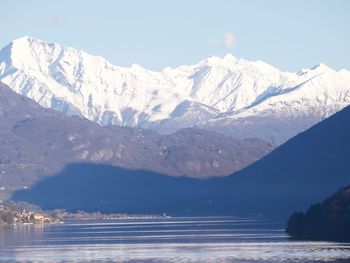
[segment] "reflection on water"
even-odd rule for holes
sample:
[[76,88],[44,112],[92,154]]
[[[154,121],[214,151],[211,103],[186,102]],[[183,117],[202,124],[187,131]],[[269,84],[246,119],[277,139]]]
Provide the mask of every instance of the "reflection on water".
[[266,221],[246,218],[218,217],[214,218],[180,218],[137,220],[123,220],[76,222],[68,222],[64,224],[40,226],[35,225],[9,227],[0,229],[0,262],[109,262],[113,261],[118,262],[223,262],[347,262],[350,257],[350,244],[326,242],[306,242],[290,241],[284,232],[283,225]]

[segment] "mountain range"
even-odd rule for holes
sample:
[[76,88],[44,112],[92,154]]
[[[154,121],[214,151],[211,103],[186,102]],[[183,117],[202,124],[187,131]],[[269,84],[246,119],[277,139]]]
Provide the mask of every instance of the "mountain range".
[[70,115],[82,116],[99,124],[138,127],[154,130],[163,134],[171,134],[182,128],[195,127],[225,134],[238,139],[249,138],[261,138],[278,145],[350,104],[350,71],[343,69],[337,72],[322,63],[311,69],[303,69],[296,73],[284,72],[262,61],[254,62],[236,58],[231,53],[222,58],[211,56],[193,65],[186,65],[175,68],[166,68],[159,72],[148,70],[136,64],[129,68],[113,65],[104,58],[90,55],[82,51],[52,43],[48,43],[32,37],[25,37],[15,40],[0,51],[0,80],[16,92],[34,100],[44,107],[55,109]]
[[306,209],[309,205],[325,198],[340,188],[350,184],[350,106],[291,139],[264,157],[245,168],[229,176],[209,178],[204,180],[186,177],[170,177],[166,175],[149,171],[124,169],[115,166],[81,163],[71,164],[54,176],[45,178],[29,189],[17,191],[13,194],[12,198],[17,201],[25,201],[36,204],[46,209],[65,208],[74,211],[81,209],[91,211],[139,213],[164,213],[175,215],[225,215],[250,214],[262,214],[272,216],[287,216],[292,212]]
[[67,165],[72,162],[104,163],[128,169],[142,169],[174,176],[186,175],[191,177],[204,178],[210,176],[225,176],[246,166],[260,158],[276,147],[260,139],[251,139],[237,140],[214,132],[192,128],[182,129],[171,135],[160,135],[156,132],[135,128],[112,126],[101,126],[86,119],[75,116],[68,116],[56,110],[44,108],[32,100],[14,92],[8,87],[0,83],[0,142],[1,146],[0,157],[0,199],[7,197],[15,190],[31,187],[35,183],[47,176],[53,175],[61,171]]
[[244,213],[288,213],[305,208],[310,204],[322,199],[341,187],[350,183],[350,166],[348,160],[350,145],[350,84],[350,72],[344,69],[336,71],[323,64],[295,73],[283,72],[261,61],[253,62],[236,58],[229,54],[222,58],[210,57],[194,65],[165,69],[160,72],[151,71],[135,65],[129,68],[115,66],[102,58],[89,55],[85,52],[32,38],[24,37],[14,41],[0,51],[0,78],[6,85],[0,84],[0,141],[2,148],[0,155],[0,197],[12,195],[12,200],[32,202],[46,209],[59,208],[108,212],[194,214],[218,215]]

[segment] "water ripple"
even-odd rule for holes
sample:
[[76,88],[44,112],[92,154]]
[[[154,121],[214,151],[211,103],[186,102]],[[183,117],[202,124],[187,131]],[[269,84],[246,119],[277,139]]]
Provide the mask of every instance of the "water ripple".
[[350,258],[350,244],[346,243],[322,242],[301,242],[289,240],[282,229],[281,224],[259,220],[243,218],[174,218],[159,220],[134,220],[91,222],[71,222],[61,225],[52,225],[43,227],[33,226],[0,229],[0,262],[47,262],[51,263],[72,262],[239,262],[245,263],[254,262],[289,262],[293,263],[306,262],[347,262]]

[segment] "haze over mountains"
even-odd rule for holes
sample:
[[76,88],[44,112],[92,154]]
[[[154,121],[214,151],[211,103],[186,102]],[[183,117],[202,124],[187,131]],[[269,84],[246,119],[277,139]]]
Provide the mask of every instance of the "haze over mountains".
[[114,66],[102,57],[92,56],[82,51],[52,43],[47,43],[31,37],[24,37],[14,41],[0,51],[0,80],[8,85],[16,92],[37,101],[42,106],[59,110],[69,115],[79,115],[103,125],[117,125],[149,128],[161,133],[172,133],[181,128],[196,127],[215,131],[238,138],[258,137],[279,145],[289,138],[306,129],[350,104],[350,72],[344,69],[336,71],[322,64],[310,69],[304,69],[297,73],[283,72],[261,61],[253,62],[236,58],[229,54],[223,58],[209,57],[194,65],[171,68],[166,68],[160,72],[150,71],[136,64],[129,68]]
[[8,87],[0,83],[0,142],[1,146],[0,157],[0,196],[8,194],[17,189],[28,187],[46,176],[54,175],[71,162],[85,162],[110,164],[128,169],[143,169],[175,176],[183,175],[203,178],[209,176],[221,176],[228,175],[248,165],[274,149],[272,145],[259,139],[236,140],[213,132],[190,128],[181,130],[171,135],[160,135],[152,131],[147,131],[139,128],[117,127],[104,127],[85,119],[69,116],[51,109],[46,109],[30,99],[15,93]]

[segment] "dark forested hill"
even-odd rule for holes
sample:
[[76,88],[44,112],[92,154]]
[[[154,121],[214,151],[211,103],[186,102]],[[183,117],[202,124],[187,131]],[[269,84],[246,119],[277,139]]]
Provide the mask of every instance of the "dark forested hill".
[[347,186],[334,194],[321,203],[315,204],[310,207],[305,214],[301,212],[297,212],[291,215],[288,221],[288,225],[286,231],[289,234],[294,238],[300,239],[323,240],[350,241],[350,186]]

